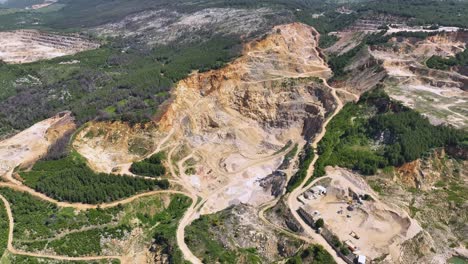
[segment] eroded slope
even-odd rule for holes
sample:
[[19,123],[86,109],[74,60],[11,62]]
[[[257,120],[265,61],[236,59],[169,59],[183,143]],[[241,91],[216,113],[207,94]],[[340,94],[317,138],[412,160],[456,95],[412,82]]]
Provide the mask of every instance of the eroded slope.
[[468,127],[467,111],[468,105],[468,77],[455,71],[445,71],[430,69],[425,66],[425,61],[433,55],[445,57],[452,56],[466,48],[468,37],[467,32],[452,32],[429,37],[423,40],[408,38],[394,38],[389,41],[388,47],[380,47],[370,52],[378,60],[383,60],[383,66],[390,77],[386,82],[387,90],[390,96],[419,111],[427,115],[434,124],[446,123],[461,128]]
[[51,146],[59,139],[76,128],[73,117],[72,117],[70,112],[64,112],[58,114],[55,116],[40,122],[10,138],[0,142],[0,176],[11,176],[7,173],[10,172],[16,167],[21,165],[26,166],[30,165],[46,154]]

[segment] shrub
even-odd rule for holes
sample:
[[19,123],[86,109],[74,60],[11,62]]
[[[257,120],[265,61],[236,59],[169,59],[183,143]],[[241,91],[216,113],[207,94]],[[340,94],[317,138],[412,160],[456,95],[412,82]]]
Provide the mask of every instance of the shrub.
[[319,219],[315,222],[315,227],[318,229],[323,227],[324,225],[324,220],[321,218]]

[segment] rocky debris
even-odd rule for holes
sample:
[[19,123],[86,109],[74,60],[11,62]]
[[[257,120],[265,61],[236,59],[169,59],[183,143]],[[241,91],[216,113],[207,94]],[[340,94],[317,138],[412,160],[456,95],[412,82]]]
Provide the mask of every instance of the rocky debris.
[[[298,233],[302,233],[304,230],[302,226],[297,221],[294,217],[289,217],[291,218],[286,218],[285,223],[288,228],[294,232]],[[291,215],[290,211],[289,214]],[[289,208],[288,210],[290,210]]]
[[170,10],[149,10],[127,16],[120,22],[105,24],[91,30],[105,36],[119,36],[136,38],[137,42],[146,43],[152,45],[157,44],[182,43],[198,41],[203,41],[213,36],[227,36],[234,35],[246,38],[263,34],[270,30],[275,24],[279,24],[291,22],[291,15],[289,11],[280,11],[267,8],[248,9],[226,8],[207,8],[191,13],[186,13]]
[[268,220],[276,225],[280,226],[284,228],[289,229],[297,233],[301,233],[304,231],[303,228],[297,220],[293,217],[291,212],[285,203],[285,199],[280,199],[275,206],[270,209],[266,212],[265,216]]
[[408,187],[412,187],[426,191],[432,189],[435,183],[442,179],[442,177],[452,173],[449,167],[453,166],[452,161],[447,157],[444,149],[436,149],[426,158],[420,159],[407,163],[396,169],[398,181]]
[[447,149],[446,150],[449,155],[456,158],[464,160],[468,160],[468,147],[456,146],[449,146],[445,148]]
[[[401,250],[400,258],[399,259],[399,263],[405,264],[416,263],[435,263],[432,262],[435,251],[434,241],[428,233],[424,231],[422,231],[413,238],[402,243]],[[387,263],[385,260],[383,263]]]
[[128,173],[126,170],[132,162],[143,158],[150,153],[155,150],[158,140],[163,137],[157,130],[155,125],[151,123],[131,126],[127,123],[117,121],[115,122],[93,122],[87,123],[83,129],[77,134],[73,143],[74,148],[84,157],[88,160],[88,164],[95,170],[99,172],[112,173]]
[[[159,129],[164,132],[175,131],[171,142],[184,142],[188,149],[200,157],[200,163],[196,165],[198,171],[211,171],[211,175],[200,173],[186,180],[201,192],[212,196],[201,210],[202,214],[215,212],[240,201],[252,204],[261,204],[271,198],[259,184],[258,180],[266,177],[278,168],[281,158],[276,151],[290,141],[297,142],[312,138],[318,132],[324,120],[337,106],[330,88],[322,80],[330,76],[330,71],[317,48],[318,34],[313,28],[299,22],[275,27],[265,36],[245,44],[243,55],[224,67],[219,69],[201,73],[194,73],[177,84],[172,94],[172,99],[158,121]],[[224,185],[228,191],[212,193]]]
[[332,85],[338,88],[342,88],[355,94],[361,94],[373,88],[387,77],[387,73],[385,71],[382,66],[382,61],[377,59],[372,56],[370,51],[366,49],[362,49],[358,54],[352,62],[344,70],[349,71],[344,80],[334,81]]
[[390,39],[387,45],[381,45],[370,50],[371,56],[380,61],[388,76],[384,81],[385,90],[392,98],[401,102],[405,105],[418,111],[427,116],[434,125],[447,124],[460,128],[467,128],[468,120],[464,111],[468,100],[466,91],[468,87],[468,77],[461,74],[454,69],[446,71],[427,68],[423,63],[433,55],[445,57],[452,56],[466,48],[467,32],[454,32],[440,33],[425,39],[398,37]]
[[365,178],[380,190],[382,199],[391,204],[395,204],[407,210],[411,216],[420,223],[424,230],[413,239],[402,244],[401,263],[445,263],[451,256],[460,254],[459,249],[464,247],[468,233],[467,223],[468,217],[466,199],[468,176],[467,167],[467,161],[454,159],[446,155],[443,149],[439,149],[423,159],[404,165],[393,173],[374,176]]
[[214,240],[218,241],[226,248],[231,250],[251,248],[254,248],[264,263],[271,263],[285,258],[290,257],[296,253],[302,243],[277,232],[269,226],[265,225],[258,217],[257,209],[249,205],[244,204],[240,204],[226,209],[218,213],[223,223],[219,225],[212,226],[209,231]]
[[287,182],[287,174],[281,171],[274,171],[274,172],[266,177],[259,180],[260,184],[260,186],[264,188],[266,192],[267,191],[270,191],[272,196],[277,197],[281,195],[283,195],[282,194]]

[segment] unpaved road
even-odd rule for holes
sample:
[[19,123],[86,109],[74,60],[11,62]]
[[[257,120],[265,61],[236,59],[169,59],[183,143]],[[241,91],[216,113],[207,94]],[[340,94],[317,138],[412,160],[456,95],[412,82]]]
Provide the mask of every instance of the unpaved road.
[[[336,93],[336,89],[328,85],[325,79],[322,79],[325,85],[332,90],[332,93],[336,101],[337,106],[332,115],[323,123],[321,131],[315,138],[311,144],[314,149],[314,158],[309,167],[307,171],[307,175],[301,184],[295,189],[290,193],[287,199],[287,205],[290,209],[293,216],[301,225],[309,236],[313,238],[314,241],[320,244],[332,255],[336,262],[340,264],[345,263],[336,253],[333,249],[328,243],[321,235],[316,233],[311,227],[306,224],[298,214],[296,210],[298,209],[300,205],[297,198],[304,190],[304,186],[307,181],[312,177],[314,170],[314,166],[319,156],[316,150],[318,142],[325,136],[326,132],[326,127],[331,120],[340,112],[343,107],[343,103],[337,95]],[[327,177],[320,177],[311,182],[308,186],[311,186],[320,180]]]
[[[305,183],[313,176],[314,166],[319,156],[316,150],[317,145],[326,133],[326,127],[335,115],[336,116],[343,107],[343,103],[337,95],[336,93],[336,89],[328,85],[325,79],[322,79],[325,85],[332,90],[332,93],[336,101],[337,106],[332,115],[323,123],[321,131],[315,138],[311,144],[314,149],[314,158],[309,167],[305,178],[299,186],[291,192],[287,198],[287,205],[295,219],[301,225],[308,236],[311,237],[313,242],[322,245],[333,257],[336,262],[340,264],[346,263],[338,256],[334,250],[322,236],[314,231],[311,227],[306,224],[298,214],[296,210],[298,209],[300,205],[297,198],[307,187],[312,185],[321,180],[327,178],[326,176],[318,178],[311,182],[308,186],[304,187]],[[263,205],[265,206],[259,211],[259,217],[265,222],[274,228],[282,232],[294,237],[310,243],[311,239],[304,239],[304,237],[300,236],[272,223],[265,218],[264,213],[267,210],[271,208],[276,204],[277,200],[273,200],[273,201]]]
[[[0,187],[5,187],[10,188],[16,191],[27,192],[33,196],[51,203],[53,203],[60,207],[71,207],[78,210],[84,210],[96,208],[108,208],[129,203],[143,197],[161,194],[180,194],[188,196],[193,199],[191,209],[196,202],[196,198],[185,192],[170,190],[162,190],[143,193],[118,201],[96,205],[77,203],[60,202],[51,198],[28,187],[23,185],[18,185],[11,183],[0,182]],[[73,257],[53,255],[28,252],[17,250],[13,247],[13,240],[14,220],[9,202],[0,194],[0,199],[4,202],[7,213],[9,219],[10,227],[8,239],[8,245],[7,250],[14,254],[33,257],[54,259],[59,260],[76,261],[80,260],[83,261],[87,261],[109,259],[119,259],[121,264],[132,263],[132,259],[127,256],[97,256],[77,257]]]
[[122,263],[127,263],[126,258],[121,256],[100,256],[78,257],[72,257],[52,255],[35,253],[27,252],[16,250],[13,246],[13,240],[14,220],[9,202],[0,194],[0,200],[2,200],[6,210],[9,222],[9,229],[7,245],[7,250],[13,254],[33,257],[44,258],[69,261],[87,261],[111,259],[118,259]]
[[69,207],[73,208],[77,210],[83,210],[101,208],[109,208],[114,207],[118,205],[123,205],[134,201],[140,198],[160,194],[178,194],[187,195],[187,193],[185,192],[173,190],[159,190],[142,193],[135,195],[125,199],[112,202],[108,203],[96,204],[87,204],[79,203],[61,202],[56,200],[36,191],[33,189],[24,185],[16,185],[16,184],[0,182],[0,187],[6,187],[15,190],[15,191],[26,192],[30,194],[35,197],[48,202],[53,203],[60,207]]

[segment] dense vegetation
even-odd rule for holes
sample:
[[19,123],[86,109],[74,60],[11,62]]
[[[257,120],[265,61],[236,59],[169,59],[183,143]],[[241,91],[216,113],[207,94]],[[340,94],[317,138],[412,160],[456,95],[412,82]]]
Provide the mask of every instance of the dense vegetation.
[[[162,249],[163,253],[169,255],[169,263],[185,263],[181,252],[177,245],[176,236],[176,231],[178,222],[192,202],[190,198],[180,195],[175,195],[166,209],[162,212],[154,215],[148,214],[136,214],[141,222],[150,226],[155,226],[158,222],[158,228],[156,229],[150,234],[153,239],[155,245]],[[152,211],[152,206],[150,203],[148,207]]]
[[78,229],[84,226],[89,226],[106,224],[112,221],[115,214],[119,211],[118,207],[104,210],[92,209],[76,214],[73,208],[64,208],[58,207],[54,204],[40,200],[26,193],[20,192],[16,192],[7,188],[0,188],[0,193],[9,201],[15,221],[14,238],[27,240],[32,239],[40,239],[51,238],[60,232],[73,229]]
[[324,264],[331,264],[336,263],[331,255],[320,245],[315,244],[300,252],[292,258],[288,259],[287,264],[301,264],[305,263]]
[[159,189],[166,189],[170,186],[167,180],[149,180],[126,176],[113,175],[93,172],[86,164],[82,157],[75,152],[69,156],[60,160],[38,161],[30,172],[22,172],[21,175],[25,180],[25,184],[55,199],[62,201],[89,203],[94,204],[118,200],[135,194],[139,192]]
[[448,0],[444,0],[440,1],[436,0],[407,0],[403,1],[389,0],[377,0],[362,4],[355,4],[356,11],[361,13],[370,12],[376,12],[412,18],[408,21],[412,24],[423,25],[434,24],[464,27],[468,27],[468,6],[468,2],[464,1]]
[[222,211],[221,213],[209,215],[203,215],[186,228],[186,235],[185,239],[188,246],[204,263],[236,263],[237,259],[236,252],[226,248],[218,241],[214,238],[210,231],[210,227],[218,223],[222,222],[225,216]]
[[360,16],[360,15],[356,13],[346,14],[339,13],[334,10],[337,6],[329,9],[318,17],[313,17],[313,13],[310,12],[310,10],[304,10],[296,11],[295,15],[300,22],[310,25],[316,28],[320,33],[325,34],[330,32],[337,31],[341,30],[354,23]]
[[0,201],[0,260],[1,258],[7,248],[8,237],[9,229],[9,223],[7,214],[6,209],[2,201]]
[[[0,133],[24,129],[36,122],[54,115],[59,111],[71,110],[80,124],[96,117],[103,119],[120,119],[134,123],[148,121],[155,115],[159,105],[169,97],[169,91],[173,84],[186,76],[194,69],[206,70],[214,68],[218,68],[238,54],[240,46],[239,38],[233,37],[214,37],[202,43],[183,44],[151,48],[133,43],[129,40],[115,40],[99,49],[51,60],[19,65],[9,65],[0,63],[0,82],[2,86],[0,93]],[[78,64],[59,64],[77,59]]]
[[299,169],[291,178],[287,185],[286,190],[288,192],[290,192],[299,186],[303,181],[306,178],[308,169],[314,158],[314,150],[310,145],[308,142],[304,147],[303,150],[304,151],[300,153],[299,160]]
[[435,55],[430,58],[426,61],[426,65],[430,68],[438,69],[443,70],[447,70],[451,67],[456,66],[468,66],[468,49],[466,49],[462,52],[458,53],[453,57],[444,58]]
[[468,139],[468,133],[445,126],[432,126],[427,119],[418,113],[391,100],[380,88],[363,95],[357,104],[349,104],[328,124],[326,136],[319,142],[317,151],[320,155],[315,166],[314,176],[324,176],[324,168],[328,165],[344,167],[357,170],[366,175],[374,174],[378,168],[383,168],[387,166],[399,166],[406,162],[412,161],[423,156],[432,149],[452,145],[460,145]]
[[160,152],[155,154],[150,157],[139,162],[135,162],[131,165],[130,170],[133,173],[138,175],[142,175],[146,176],[155,177],[163,176],[164,175],[166,171],[164,166],[161,161],[164,161],[166,157],[165,157],[164,153]]

